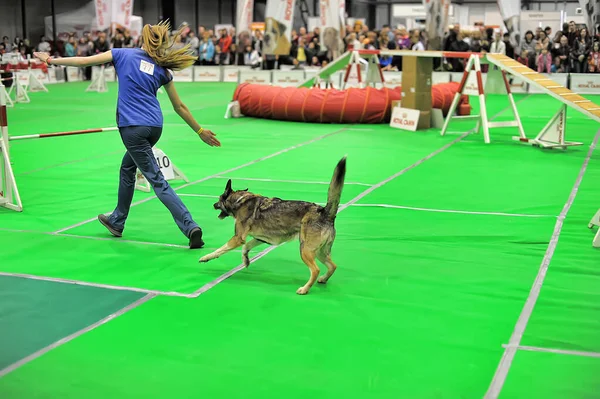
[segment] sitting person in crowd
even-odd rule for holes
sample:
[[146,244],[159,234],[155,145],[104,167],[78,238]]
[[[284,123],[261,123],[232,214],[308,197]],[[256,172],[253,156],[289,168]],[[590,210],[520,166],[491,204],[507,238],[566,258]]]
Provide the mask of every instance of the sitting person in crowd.
[[528,67],[529,67],[530,63],[530,59],[529,55],[528,50],[523,49],[521,52],[521,54],[517,59],[518,62]]
[[541,52],[538,56],[537,61],[537,69],[538,73],[544,73],[542,72],[551,73],[553,59],[547,47],[542,47]]

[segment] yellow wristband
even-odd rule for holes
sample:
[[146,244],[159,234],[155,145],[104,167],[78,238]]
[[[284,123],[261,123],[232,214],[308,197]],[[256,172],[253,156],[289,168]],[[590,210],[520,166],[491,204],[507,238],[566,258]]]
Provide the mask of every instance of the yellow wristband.
[[196,133],[199,135],[203,133],[204,129],[201,127]]

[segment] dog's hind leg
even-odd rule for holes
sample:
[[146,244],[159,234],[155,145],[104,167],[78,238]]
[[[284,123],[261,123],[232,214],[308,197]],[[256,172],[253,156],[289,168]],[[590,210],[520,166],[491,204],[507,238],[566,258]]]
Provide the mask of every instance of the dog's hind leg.
[[303,295],[307,294],[316,281],[318,277],[320,270],[318,266],[315,261],[316,257],[316,251],[306,248],[301,243],[301,258],[309,268],[311,274],[309,279],[307,283],[296,291],[297,294]]
[[247,267],[250,265],[249,252],[254,248],[264,243],[264,241],[261,241],[254,238],[250,241],[245,244],[244,245],[242,249],[242,258],[244,266]]
[[330,253],[330,248],[324,249],[319,252],[317,256],[320,262],[324,263],[327,267],[327,271],[326,274],[318,278],[318,283],[326,284],[329,279],[335,272],[338,266],[332,261]]

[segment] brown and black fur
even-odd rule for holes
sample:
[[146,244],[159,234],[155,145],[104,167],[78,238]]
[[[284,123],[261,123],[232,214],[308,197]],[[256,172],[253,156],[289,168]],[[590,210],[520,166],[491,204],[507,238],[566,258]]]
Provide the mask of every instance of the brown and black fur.
[[[301,258],[310,270],[310,277],[306,284],[298,289],[297,294],[306,295],[316,281],[325,284],[334,273],[337,267],[331,258],[331,249],[335,239],[336,232],[334,224],[338,210],[346,172],[346,156],[337,163],[329,188],[327,203],[324,207],[311,202],[282,200],[278,198],[268,198],[243,190],[233,191],[231,180],[228,180],[224,193],[220,196],[219,201],[214,204],[214,208],[221,211],[219,218],[223,219],[231,215],[235,220],[235,235],[224,245],[212,253],[200,258],[199,262],[207,262],[241,246],[243,263],[247,268],[250,264],[249,255],[250,250],[264,243],[276,246],[299,237]],[[317,259],[327,267],[327,272],[318,279],[320,270],[316,262]],[[246,242],[248,236],[253,238]]]

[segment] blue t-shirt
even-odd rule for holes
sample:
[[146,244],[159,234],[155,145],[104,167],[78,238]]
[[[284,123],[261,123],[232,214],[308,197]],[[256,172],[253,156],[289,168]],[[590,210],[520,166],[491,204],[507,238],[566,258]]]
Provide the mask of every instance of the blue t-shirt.
[[119,83],[117,109],[117,127],[136,126],[162,127],[163,117],[159,102],[156,96],[159,88],[172,80],[172,74],[166,69],[160,66],[141,48],[112,48],[112,54],[113,60]]

